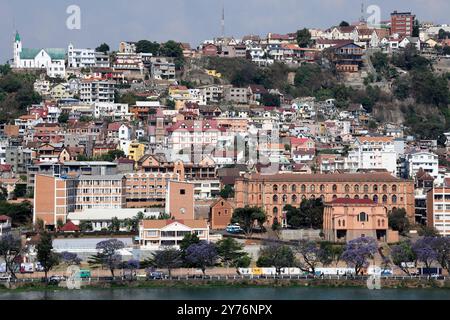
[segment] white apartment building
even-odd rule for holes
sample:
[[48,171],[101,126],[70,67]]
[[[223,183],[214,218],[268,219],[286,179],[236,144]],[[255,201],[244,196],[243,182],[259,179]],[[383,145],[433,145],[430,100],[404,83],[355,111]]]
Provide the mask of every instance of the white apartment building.
[[129,112],[129,105],[127,104],[123,104],[106,102],[97,102],[99,103],[95,103],[95,111],[94,116],[95,118],[110,117],[114,119],[112,120],[124,120],[131,115]]
[[397,156],[394,144],[394,138],[390,137],[358,137],[356,141],[349,153],[347,160],[347,166],[349,170],[368,169],[385,169],[393,175],[397,175]]
[[108,80],[103,80],[83,79],[80,84],[80,101],[84,103],[114,103],[115,95],[114,88],[115,90],[115,82]]
[[430,152],[421,151],[417,151],[407,155],[407,166],[408,174],[410,178],[414,178],[416,174],[421,168],[431,176],[437,180],[439,173],[439,164],[438,155]]
[[103,53],[99,52],[95,52],[95,67],[98,68],[110,68],[110,59],[108,54]]
[[68,52],[67,56],[68,60],[68,68],[88,68],[95,67],[96,63],[95,49],[76,49],[71,42],[68,47]]
[[200,240],[209,242],[209,227],[207,222],[203,220],[185,220],[181,221],[171,220],[144,220],[140,222],[139,229],[139,238],[141,249],[154,250],[158,250],[169,247],[172,248],[179,249],[179,244],[187,234],[196,234]]
[[440,235],[445,236],[450,236],[450,188],[440,187],[436,188],[436,187],[427,192],[427,225],[434,228],[438,231]]
[[199,181],[191,181],[194,185],[194,198],[197,199],[210,199],[218,197],[220,193],[221,189],[221,185],[219,180],[201,180]]
[[170,62],[165,58],[155,58],[155,57],[150,59],[151,63],[150,74],[151,72],[151,77],[156,80],[175,80],[176,74],[176,68],[174,63]]
[[176,152],[180,150],[193,148],[198,150],[202,150],[206,147],[215,147],[220,136],[222,136],[225,130],[221,128],[219,128],[216,121],[197,121],[187,120],[178,122],[168,129],[169,135],[169,145],[172,150]]

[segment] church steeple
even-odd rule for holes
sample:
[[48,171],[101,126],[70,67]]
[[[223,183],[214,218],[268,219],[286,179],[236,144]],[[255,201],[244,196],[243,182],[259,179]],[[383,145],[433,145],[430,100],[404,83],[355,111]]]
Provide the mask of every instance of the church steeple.
[[16,31],[15,40],[15,42],[21,42],[21,38],[20,35],[18,31]]

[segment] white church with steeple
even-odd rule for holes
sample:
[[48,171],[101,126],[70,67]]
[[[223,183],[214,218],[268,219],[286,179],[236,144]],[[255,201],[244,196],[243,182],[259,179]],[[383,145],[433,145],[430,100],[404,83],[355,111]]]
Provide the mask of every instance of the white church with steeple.
[[33,48],[23,48],[21,38],[18,32],[16,32],[14,44],[14,59],[12,67],[19,69],[45,69],[49,77],[56,78],[64,78],[66,74],[65,62],[66,60],[66,49],[44,48],[37,49]]

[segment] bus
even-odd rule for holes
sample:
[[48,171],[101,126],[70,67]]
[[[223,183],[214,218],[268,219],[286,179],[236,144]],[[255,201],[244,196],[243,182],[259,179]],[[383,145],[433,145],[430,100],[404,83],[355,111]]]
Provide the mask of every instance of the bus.
[[226,229],[227,232],[229,233],[236,234],[243,233],[243,232],[242,228],[238,225],[228,225]]

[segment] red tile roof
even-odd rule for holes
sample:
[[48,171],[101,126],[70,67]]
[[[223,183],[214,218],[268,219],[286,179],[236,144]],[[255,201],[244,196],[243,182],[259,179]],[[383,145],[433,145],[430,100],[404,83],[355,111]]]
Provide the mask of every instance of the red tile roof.
[[77,232],[81,229],[72,222],[70,221],[67,223],[61,228],[60,229],[61,232]]

